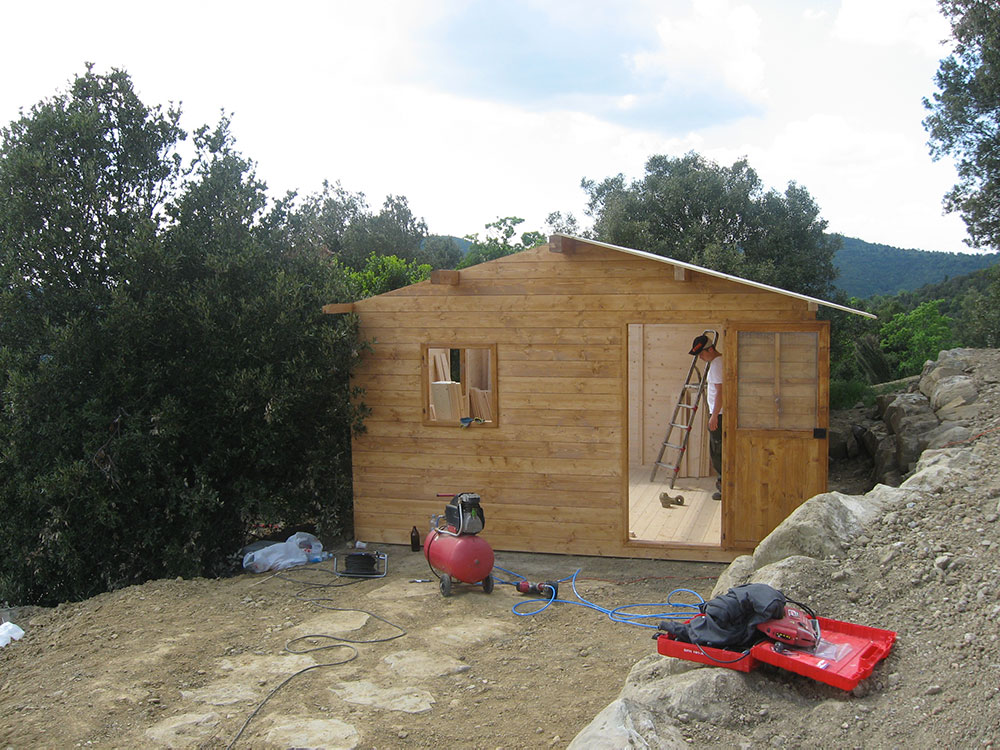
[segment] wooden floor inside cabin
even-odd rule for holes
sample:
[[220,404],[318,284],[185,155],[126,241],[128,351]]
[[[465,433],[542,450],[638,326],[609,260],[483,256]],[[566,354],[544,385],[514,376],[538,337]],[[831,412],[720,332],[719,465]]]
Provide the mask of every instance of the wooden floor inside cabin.
[[[721,545],[721,502],[711,498],[715,488],[715,478],[678,479],[673,489],[669,489],[669,478],[662,469],[657,473],[656,482],[650,482],[652,466],[634,466],[630,468],[629,497],[629,524],[630,538],[634,540],[696,544]],[[661,506],[660,493],[668,490],[671,495],[683,495],[684,505]]]

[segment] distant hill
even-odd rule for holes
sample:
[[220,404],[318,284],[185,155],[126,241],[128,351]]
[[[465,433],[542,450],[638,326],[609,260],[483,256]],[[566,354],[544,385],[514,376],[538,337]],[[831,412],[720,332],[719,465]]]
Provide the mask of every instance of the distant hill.
[[876,295],[893,295],[901,291],[912,291],[927,284],[938,283],[954,277],[963,276],[1000,263],[1000,253],[954,253],[906,249],[866,242],[855,238],[841,236],[843,245],[834,257],[834,264],[840,271],[834,285],[850,296],[863,299]]
[[450,235],[430,235],[432,236],[443,237],[452,240],[459,249],[463,255],[467,254],[471,246],[471,241],[463,237],[459,237]]

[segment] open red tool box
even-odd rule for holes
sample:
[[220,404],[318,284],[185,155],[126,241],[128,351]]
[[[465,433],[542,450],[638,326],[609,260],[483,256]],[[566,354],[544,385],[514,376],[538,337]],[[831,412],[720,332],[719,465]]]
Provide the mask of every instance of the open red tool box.
[[657,649],[660,654],[706,664],[748,672],[762,662],[773,665],[845,690],[850,690],[871,674],[876,664],[888,654],[896,637],[896,632],[819,617],[821,640],[815,651],[791,648],[769,640],[763,640],[754,645],[746,656],[741,652],[705,647],[677,640],[667,633],[657,636]]

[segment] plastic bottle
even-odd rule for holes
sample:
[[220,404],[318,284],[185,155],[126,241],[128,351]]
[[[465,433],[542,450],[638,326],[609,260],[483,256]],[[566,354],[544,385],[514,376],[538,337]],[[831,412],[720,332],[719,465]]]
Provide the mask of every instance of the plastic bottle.
[[314,563],[321,562],[333,558],[333,553],[321,550],[318,552],[313,551],[308,554],[308,563]]

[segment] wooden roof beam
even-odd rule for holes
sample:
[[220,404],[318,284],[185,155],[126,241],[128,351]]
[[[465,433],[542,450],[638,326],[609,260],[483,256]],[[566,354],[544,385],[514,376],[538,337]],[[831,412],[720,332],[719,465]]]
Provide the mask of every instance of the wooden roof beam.
[[550,252],[570,254],[579,244],[578,240],[562,235],[550,235],[548,243]]
[[331,303],[323,306],[322,311],[326,314],[341,314],[354,312],[354,303]]

